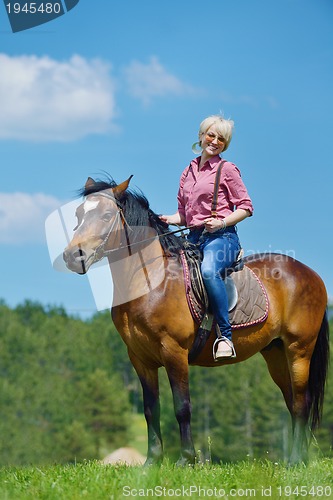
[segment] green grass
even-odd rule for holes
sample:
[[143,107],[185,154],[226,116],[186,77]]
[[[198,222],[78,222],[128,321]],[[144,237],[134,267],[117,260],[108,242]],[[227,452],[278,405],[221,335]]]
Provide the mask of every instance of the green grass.
[[77,500],[81,499],[98,500],[133,498],[263,498],[333,498],[333,461],[329,459],[322,459],[312,462],[308,466],[302,465],[290,468],[284,465],[265,461],[247,461],[223,465],[199,465],[193,468],[179,468],[166,462],[160,467],[152,467],[148,468],[120,466],[104,466],[97,462],[89,462],[75,465],[43,467],[10,467],[0,469],[0,500],[40,500]]

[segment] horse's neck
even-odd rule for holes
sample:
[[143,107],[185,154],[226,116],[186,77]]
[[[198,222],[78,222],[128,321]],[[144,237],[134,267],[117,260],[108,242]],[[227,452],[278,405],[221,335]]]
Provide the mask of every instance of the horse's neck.
[[159,286],[165,280],[167,269],[167,263],[164,257],[161,246],[158,240],[154,239],[137,245],[133,240],[130,246],[126,243],[120,253],[119,252],[116,259],[112,253],[108,258],[114,286],[113,295],[113,306],[115,306],[129,302],[149,293]]

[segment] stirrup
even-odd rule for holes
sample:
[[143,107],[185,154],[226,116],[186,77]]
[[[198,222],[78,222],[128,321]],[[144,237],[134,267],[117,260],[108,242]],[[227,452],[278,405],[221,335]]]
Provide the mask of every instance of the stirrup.
[[[213,347],[213,358],[216,362],[234,358],[236,357],[236,353],[235,348],[232,341],[226,337],[222,336],[217,338],[214,342]],[[231,355],[219,358],[216,357],[216,354],[218,345],[221,341],[225,342],[231,349]]]

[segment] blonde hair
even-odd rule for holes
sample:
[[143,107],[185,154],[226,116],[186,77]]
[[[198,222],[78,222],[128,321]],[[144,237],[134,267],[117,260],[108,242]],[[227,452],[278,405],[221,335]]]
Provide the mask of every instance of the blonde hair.
[[228,147],[232,138],[232,134],[234,125],[234,121],[223,118],[221,115],[211,115],[203,120],[200,125],[199,132],[199,142],[201,142],[202,136],[207,133],[207,132],[212,125],[215,125],[218,133],[225,139],[226,143],[223,151],[227,150]]

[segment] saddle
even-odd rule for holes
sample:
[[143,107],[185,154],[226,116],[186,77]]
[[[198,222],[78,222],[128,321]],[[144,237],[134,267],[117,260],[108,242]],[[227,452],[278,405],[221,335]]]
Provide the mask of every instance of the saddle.
[[[268,298],[264,286],[258,277],[244,262],[243,256],[240,254],[235,263],[228,269],[222,277],[224,279],[228,296],[229,312],[229,318],[231,326],[233,330],[251,326],[265,321],[268,315]],[[181,258],[183,269],[186,294],[188,305],[193,318],[199,326],[193,345],[189,353],[189,362],[193,361],[201,351],[209,337],[214,325],[214,317],[210,309],[208,298],[203,282],[200,269],[201,257],[199,250],[196,246],[186,241],[184,244],[184,249],[181,253]]]

